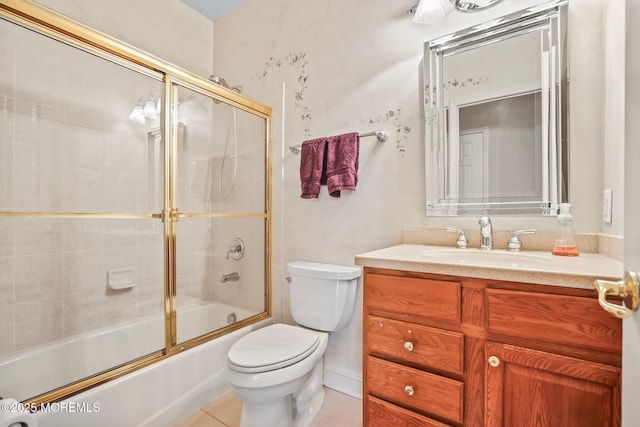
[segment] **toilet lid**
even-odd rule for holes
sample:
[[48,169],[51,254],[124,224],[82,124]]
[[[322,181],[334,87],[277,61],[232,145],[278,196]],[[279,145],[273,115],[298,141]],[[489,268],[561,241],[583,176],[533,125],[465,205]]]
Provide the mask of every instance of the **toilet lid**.
[[241,372],[264,372],[289,366],[309,356],[319,345],[319,337],[318,333],[299,327],[283,324],[274,324],[250,333],[239,339],[230,349],[228,353],[228,360],[232,369]]

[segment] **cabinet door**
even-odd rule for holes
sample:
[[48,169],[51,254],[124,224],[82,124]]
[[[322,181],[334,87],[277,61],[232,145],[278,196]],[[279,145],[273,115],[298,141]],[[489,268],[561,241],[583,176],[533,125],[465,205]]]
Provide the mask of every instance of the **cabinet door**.
[[620,369],[616,367],[505,344],[487,343],[484,348],[487,361],[485,376],[485,426],[490,427],[532,426],[595,427],[612,427],[620,425]]

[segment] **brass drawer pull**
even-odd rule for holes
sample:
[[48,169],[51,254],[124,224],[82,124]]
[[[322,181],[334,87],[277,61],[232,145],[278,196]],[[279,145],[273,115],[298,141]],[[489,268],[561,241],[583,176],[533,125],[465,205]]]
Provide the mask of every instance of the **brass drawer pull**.
[[499,367],[501,362],[499,358],[495,356],[490,356],[488,359],[488,364],[492,367],[497,368],[495,367]]
[[412,385],[407,385],[406,387],[405,385],[404,391],[407,396],[413,396],[414,394],[414,389]]
[[406,341],[404,344],[404,348],[408,351],[410,352],[413,351],[414,347],[413,343],[409,341]]

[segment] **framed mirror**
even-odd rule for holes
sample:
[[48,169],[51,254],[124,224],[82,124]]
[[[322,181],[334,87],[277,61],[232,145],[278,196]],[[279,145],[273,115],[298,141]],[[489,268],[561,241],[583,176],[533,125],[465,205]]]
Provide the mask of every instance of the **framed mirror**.
[[568,160],[569,156],[568,119],[567,32],[567,1],[554,1],[505,16],[425,43],[424,55],[427,216],[475,215],[482,213],[512,215],[556,215],[559,203],[568,202]]

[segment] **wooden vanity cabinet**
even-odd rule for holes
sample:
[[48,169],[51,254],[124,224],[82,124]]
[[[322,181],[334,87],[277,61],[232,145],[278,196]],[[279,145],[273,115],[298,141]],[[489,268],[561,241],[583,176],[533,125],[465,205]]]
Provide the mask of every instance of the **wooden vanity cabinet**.
[[409,272],[366,267],[364,271],[363,392],[363,422],[364,427],[423,426],[550,426],[620,426],[621,321],[611,316],[599,307],[595,293],[589,290]]

